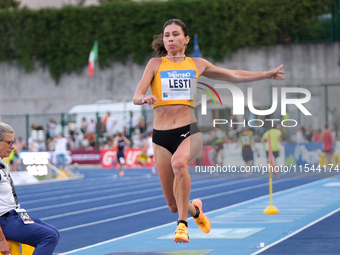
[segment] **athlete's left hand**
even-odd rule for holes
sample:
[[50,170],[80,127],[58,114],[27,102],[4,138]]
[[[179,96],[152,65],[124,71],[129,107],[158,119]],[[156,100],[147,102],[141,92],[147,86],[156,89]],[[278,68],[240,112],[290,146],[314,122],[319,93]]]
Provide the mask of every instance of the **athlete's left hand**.
[[146,103],[150,105],[154,104],[152,103],[157,103],[158,101],[157,102],[157,97],[153,95],[149,95],[147,96],[143,96],[142,100],[142,104]]
[[268,71],[268,77],[271,79],[281,80],[285,80],[285,78],[281,76],[281,74],[285,74],[285,72],[283,71],[281,71],[283,67],[283,64],[282,64],[276,68],[272,70]]

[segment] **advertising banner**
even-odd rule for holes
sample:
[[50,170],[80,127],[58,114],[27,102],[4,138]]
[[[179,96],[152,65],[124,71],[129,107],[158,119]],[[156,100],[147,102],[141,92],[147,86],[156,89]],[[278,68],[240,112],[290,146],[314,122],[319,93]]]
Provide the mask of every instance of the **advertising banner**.
[[77,163],[80,164],[100,164],[101,162],[101,155],[100,150],[95,149],[93,150],[71,150],[69,156],[66,156],[71,158],[71,164]]
[[286,143],[285,146],[285,159],[286,157],[285,164],[288,165],[294,165],[299,166],[307,164],[314,165],[318,165],[320,160],[321,153],[323,152],[322,149],[322,143],[320,142],[312,142],[308,143]]
[[[149,167],[152,166],[152,162],[150,158],[146,156],[141,154],[142,150],[143,149],[137,149],[131,148],[126,150],[125,150],[124,154],[125,158],[125,163],[124,167],[133,168],[145,167]],[[102,150],[101,153],[101,164],[103,168],[113,168],[111,167],[117,168],[118,166],[118,162],[116,158],[116,151],[112,150]]]

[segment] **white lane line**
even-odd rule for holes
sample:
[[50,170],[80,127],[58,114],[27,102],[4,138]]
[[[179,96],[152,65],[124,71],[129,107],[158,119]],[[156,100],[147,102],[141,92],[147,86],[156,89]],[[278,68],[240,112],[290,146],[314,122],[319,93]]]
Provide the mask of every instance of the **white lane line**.
[[[91,245],[80,248],[64,253],[60,254],[61,255],[65,255],[75,253],[75,252],[87,250],[91,248],[106,244],[133,236],[148,232],[174,224],[174,222],[171,222],[166,224],[151,228],[119,237],[108,240]],[[260,200],[263,198],[268,197],[268,195],[265,195],[245,201],[228,206],[205,213],[207,215],[208,215],[228,209],[236,207],[253,202]],[[312,182],[295,187],[277,192],[272,195],[274,196],[286,193],[303,188],[303,187],[307,187],[316,184],[314,183],[324,182],[325,180],[324,179],[318,181]],[[192,218],[188,218],[188,222],[192,220]],[[294,180],[298,180],[296,179],[294,178]]]
[[63,232],[75,229],[86,227],[99,224],[108,222],[122,219],[138,215],[155,211],[167,208],[169,207],[166,205],[164,206],[158,207],[140,211],[133,213],[123,215],[112,218],[107,219],[84,224],[78,225],[72,227],[61,229],[60,228],[59,232]]
[[[60,185],[55,189],[57,190],[46,189],[47,192],[44,192],[45,190],[36,189],[34,193],[29,193],[25,192],[25,194],[19,196],[22,199],[35,197],[44,196],[48,196],[49,194],[53,195],[60,194],[66,194],[64,193],[69,192],[73,193],[76,192],[80,192],[88,190],[97,190],[98,186],[101,187],[112,187],[113,185],[117,185],[123,187],[130,186],[134,184],[140,183],[140,180],[141,179],[129,182],[116,182],[112,181],[106,184],[104,184],[101,182],[99,182],[93,185],[87,185],[85,182],[83,185],[79,186],[74,186],[70,188],[68,188],[60,187]],[[153,182],[155,183],[159,183],[158,179]],[[79,191],[77,190],[80,189]]]
[[128,192],[106,196],[88,199],[78,201],[74,201],[66,203],[52,205],[34,208],[28,209],[30,208],[25,208],[26,210],[30,212],[43,210],[47,210],[49,209],[63,207],[73,205],[88,203],[96,201],[106,200],[109,199],[122,197],[130,195],[134,195],[139,194],[153,192],[161,190],[161,188],[152,188],[154,189],[139,190],[132,192]]
[[110,189],[97,190],[97,191],[82,192],[73,194],[60,196],[44,198],[42,199],[31,200],[29,201],[19,203],[23,205],[24,205],[42,202],[53,201],[57,200],[59,201],[63,199],[73,198],[83,196],[94,195],[101,194],[109,192],[114,192],[121,191],[127,189],[136,188],[140,188],[154,186],[160,186],[160,183],[158,182],[156,183],[150,183],[138,185],[129,186],[125,186],[120,188],[112,187],[112,183]]
[[67,252],[59,254],[60,255],[65,255],[74,253],[80,251],[86,250],[90,248],[98,246],[115,241],[122,239],[140,234],[154,230],[168,226],[169,226],[175,223],[173,222],[151,228],[137,232],[123,236],[112,239],[92,245],[81,248]]
[[[43,193],[39,191],[40,192],[38,195],[48,196],[47,198],[43,198],[39,199],[31,200],[32,196],[28,195],[26,196],[30,199],[27,201],[22,201],[24,196],[20,195],[20,204],[25,205],[34,203],[39,202],[53,201],[57,200],[60,201],[61,199],[68,198],[83,196],[87,196],[89,194],[99,194],[108,191],[112,190],[113,191],[119,191],[129,189],[131,189],[131,185],[133,188],[138,187],[144,187],[153,186],[155,185],[160,186],[160,183],[158,179],[157,181],[153,182],[149,182],[145,184],[139,185],[134,185],[140,183],[140,181],[135,181],[131,183],[119,183],[123,185],[120,187],[116,187],[118,186],[112,187],[118,183],[111,183],[106,185],[100,184],[95,185],[97,186],[92,186],[91,189],[97,189],[94,191],[90,191],[84,192],[84,191],[89,189],[83,186],[83,190],[71,190],[72,194],[68,195],[58,196],[50,196],[52,195],[65,194],[65,190],[60,187],[58,192],[56,192],[52,191]],[[204,180],[202,181],[198,181],[192,184],[193,187],[196,184],[202,184],[209,183],[213,182],[209,180]],[[99,186],[102,189],[104,188],[104,190],[97,190]],[[106,188],[107,188],[108,187],[112,189],[105,189]]]
[[[82,200],[75,201],[64,203],[45,206],[33,208],[24,208],[28,211],[31,212],[50,209],[63,207],[73,205],[82,204],[91,202],[104,200],[121,197],[127,196],[135,194],[139,194],[151,192],[160,191],[162,187],[158,187],[158,188],[149,189],[140,191],[140,190],[132,192],[127,192],[119,194],[105,196],[94,198]],[[192,192],[206,190],[233,185],[234,184],[235,184],[252,181],[249,179],[245,180],[241,180],[225,183],[217,184],[213,184],[209,186],[201,187],[194,189],[191,190]],[[261,184],[264,185],[268,185],[266,182],[265,184]]]
[[251,255],[255,255],[259,254],[264,251],[285,240],[297,234],[315,224],[332,215],[340,211],[340,208],[337,209],[331,212],[326,215],[325,215],[310,223],[294,232],[290,234],[267,246],[256,252],[251,254]]
[[113,204],[102,206],[92,208],[76,211],[55,215],[46,217],[40,219],[42,220],[47,220],[65,217],[66,216],[76,215],[90,212],[95,211],[122,206],[138,203],[152,200],[157,199],[164,198],[164,197],[163,193],[162,195],[155,196],[143,198],[141,199],[132,200],[124,202]]
[[[166,206],[157,207],[146,210],[144,210],[137,212],[116,217],[110,218],[103,220],[92,222],[90,223],[77,225],[75,226],[62,229],[58,230],[61,232],[67,231],[71,230],[85,227],[99,224],[116,220],[129,217],[134,216],[153,211],[160,210],[166,208],[167,208],[167,204]],[[201,199],[207,199],[236,193],[245,191],[266,186],[268,186],[268,183],[262,183],[264,184],[260,184],[247,187],[233,190],[220,193],[212,195],[201,197]],[[287,180],[279,180],[275,182],[272,183],[282,182]],[[201,191],[201,189],[196,189],[196,191]]]

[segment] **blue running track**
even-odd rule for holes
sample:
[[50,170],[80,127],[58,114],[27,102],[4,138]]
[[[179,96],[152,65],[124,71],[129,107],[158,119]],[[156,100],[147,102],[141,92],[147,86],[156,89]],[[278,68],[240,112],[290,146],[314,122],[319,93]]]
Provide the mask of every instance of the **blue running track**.
[[62,236],[54,254],[97,255],[134,254],[208,255],[241,254],[340,254],[340,178],[321,179],[293,178],[273,179],[273,203],[280,211],[278,215],[264,215],[263,210],[269,205],[268,186],[268,178],[192,178],[191,198],[201,198],[204,210],[211,220],[213,230],[208,234],[201,233],[193,220],[189,217],[190,244],[176,244],[172,240],[176,226],[177,215],[170,212],[166,205],[159,182],[158,176],[153,176],[150,169],[127,169],[124,177],[118,177],[118,171],[113,169],[84,169],[80,172],[86,176],[82,179],[16,187],[20,203],[33,217],[38,217],[55,226],[60,230]]

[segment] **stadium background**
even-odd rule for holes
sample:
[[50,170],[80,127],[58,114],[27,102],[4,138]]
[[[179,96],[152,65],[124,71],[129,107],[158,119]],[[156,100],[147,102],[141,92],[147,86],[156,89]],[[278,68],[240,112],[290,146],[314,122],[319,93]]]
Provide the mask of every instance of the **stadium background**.
[[[147,60],[153,56],[150,47],[152,36],[161,31],[162,24],[169,18],[177,17],[185,21],[189,28],[191,39],[197,33],[202,55],[217,65],[231,69],[244,69],[254,71],[266,70],[283,63],[286,81],[282,82],[263,81],[250,84],[238,84],[245,94],[247,87],[252,86],[254,91],[254,100],[261,103],[257,106],[265,109],[270,107],[272,99],[271,92],[273,87],[305,87],[312,93],[312,98],[306,107],[313,115],[309,117],[304,116],[294,107],[288,108],[289,115],[305,127],[310,125],[314,128],[323,129],[325,123],[331,124],[335,120],[329,109],[336,105],[339,109],[340,84],[339,1],[288,1],[282,4],[275,1],[221,1],[178,0],[161,2],[156,1],[139,3],[126,1],[95,6],[66,6],[60,9],[20,10],[1,10],[0,15],[0,34],[1,40],[0,65],[0,110],[1,120],[15,127],[17,136],[22,136],[26,142],[31,135],[32,124],[45,128],[49,119],[54,118],[58,125],[58,130],[66,132],[67,124],[72,116],[67,113],[74,105],[91,104],[101,100],[115,103],[130,102]],[[210,108],[208,115],[198,123],[204,132],[209,132],[211,127],[208,123],[214,118],[227,118],[231,116],[230,105],[220,108]],[[87,77],[87,64],[88,56],[93,44],[97,40],[99,44],[99,60],[94,77]],[[152,123],[153,115],[151,109],[146,107],[141,113],[146,124]],[[99,117],[104,117],[107,112],[98,112],[94,115],[98,126],[96,134],[97,146],[100,140],[99,127]],[[294,142],[296,129],[291,127],[285,141]],[[120,122],[124,122],[128,112],[113,112]],[[188,46],[188,56],[192,56],[193,42]],[[280,112],[276,111],[270,118],[281,118]],[[213,81],[202,79],[203,82],[213,85]],[[151,9],[155,15],[149,15]],[[298,98],[298,94],[292,96]]]

